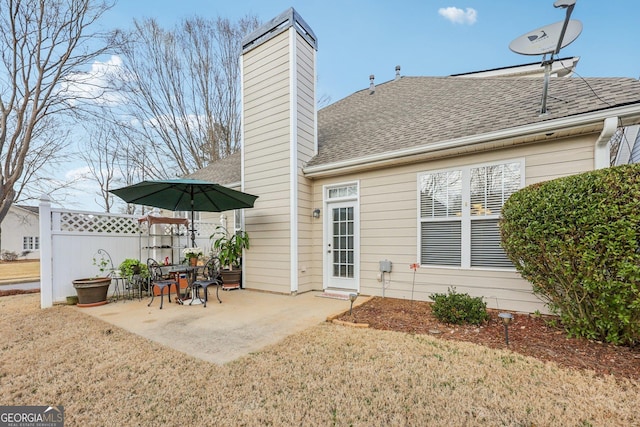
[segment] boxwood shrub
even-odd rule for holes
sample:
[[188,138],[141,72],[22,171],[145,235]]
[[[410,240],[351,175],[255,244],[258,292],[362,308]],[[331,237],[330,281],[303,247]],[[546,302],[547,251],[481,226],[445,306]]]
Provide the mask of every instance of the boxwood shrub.
[[619,344],[633,345],[640,342],[640,165],[624,165],[561,178],[527,187],[513,194],[504,205],[500,225],[503,248],[522,276],[532,283],[534,293],[549,305],[550,310],[560,316],[562,324],[569,334]]
[[486,304],[481,297],[472,297],[466,293],[457,293],[454,288],[448,288],[448,294],[442,294],[436,293],[429,296],[434,302],[432,306],[432,312],[439,321],[452,324],[463,324],[467,323],[471,324],[478,325],[486,321],[489,317],[486,308]]

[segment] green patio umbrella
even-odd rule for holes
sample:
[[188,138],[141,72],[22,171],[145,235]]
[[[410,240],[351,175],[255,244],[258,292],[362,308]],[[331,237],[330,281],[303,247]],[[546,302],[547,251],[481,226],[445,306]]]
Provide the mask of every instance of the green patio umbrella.
[[155,180],[142,182],[110,191],[128,203],[156,207],[176,211],[191,211],[191,236],[192,246],[195,247],[194,211],[219,212],[244,208],[252,208],[257,196],[230,189],[215,183],[206,181],[189,179],[172,179],[168,180]]

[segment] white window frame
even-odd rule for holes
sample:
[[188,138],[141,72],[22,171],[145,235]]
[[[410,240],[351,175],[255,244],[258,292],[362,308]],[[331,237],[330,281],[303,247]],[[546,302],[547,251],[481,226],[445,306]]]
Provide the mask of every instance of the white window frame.
[[[471,190],[471,171],[478,168],[518,163],[520,170],[520,178],[518,189],[523,188],[525,183],[525,158],[516,158],[490,162],[464,165],[443,169],[425,171],[417,174],[417,258],[425,268],[446,268],[453,269],[514,271],[515,267],[497,267],[479,266],[471,267],[471,226],[473,221],[489,219],[499,219],[499,212],[484,212],[472,215]],[[461,203],[461,211],[459,215],[454,215],[426,218],[421,217],[421,184],[424,176],[442,173],[449,173],[460,170],[462,176]],[[426,222],[437,222],[441,223],[446,221],[460,221],[461,227],[461,243],[460,265],[454,266],[450,265],[422,264],[422,224]]]
[[39,250],[39,236],[23,236],[23,251],[28,250],[30,251]]

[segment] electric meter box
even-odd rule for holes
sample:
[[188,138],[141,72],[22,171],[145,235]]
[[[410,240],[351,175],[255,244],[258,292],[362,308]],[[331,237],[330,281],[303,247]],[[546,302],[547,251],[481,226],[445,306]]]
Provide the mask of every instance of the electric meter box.
[[390,273],[392,269],[392,265],[391,261],[384,259],[386,260],[380,261],[379,260],[379,264],[380,272],[388,272]]

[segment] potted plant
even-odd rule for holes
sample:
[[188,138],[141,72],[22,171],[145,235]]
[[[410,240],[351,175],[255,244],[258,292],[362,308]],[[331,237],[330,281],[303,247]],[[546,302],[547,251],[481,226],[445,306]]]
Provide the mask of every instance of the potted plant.
[[113,270],[113,264],[110,256],[105,250],[101,249],[97,251],[101,258],[93,257],[93,264],[99,267],[100,274],[90,278],[84,278],[73,280],[73,285],[78,296],[78,307],[91,307],[107,304],[107,296],[109,287],[111,283],[111,278],[104,272]]
[[221,264],[224,268],[222,271],[223,289],[236,289],[240,287],[242,270],[241,267],[241,262],[244,249],[249,249],[250,245],[248,233],[240,229],[231,235],[223,226],[218,226],[215,233],[209,238],[213,240],[212,250],[217,254]]
[[198,265],[197,264],[198,258],[203,255],[203,252],[201,248],[195,247],[186,247],[188,248],[184,248],[182,252],[185,257],[186,262],[192,266]]
[[122,277],[129,278],[139,274],[141,278],[149,278],[149,273],[147,265],[136,259],[126,258],[128,259],[123,260],[119,266],[119,269]]

